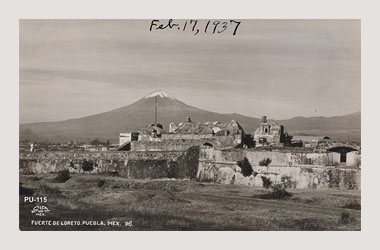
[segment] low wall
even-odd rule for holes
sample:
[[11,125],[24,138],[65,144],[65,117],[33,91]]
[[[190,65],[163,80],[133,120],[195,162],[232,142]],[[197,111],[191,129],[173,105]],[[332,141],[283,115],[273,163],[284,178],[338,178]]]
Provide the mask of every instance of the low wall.
[[131,151],[183,151],[187,150],[187,149],[192,146],[197,144],[193,142],[186,142],[188,143],[177,141],[132,141],[131,144]]
[[[325,153],[287,152],[256,151],[250,150],[229,150],[201,149],[197,177],[199,181],[255,186],[263,186],[263,178],[269,178],[274,184],[281,183],[288,187],[297,188],[313,188],[360,189],[360,180],[361,176],[360,169],[356,168],[342,168],[325,165],[327,156]],[[245,158],[247,159],[253,171],[251,176],[244,176],[241,172],[241,168],[237,163]],[[269,166],[259,166],[259,162],[265,158],[270,158],[272,161]]]
[[90,173],[111,173],[128,178],[195,178],[198,165],[199,151],[199,147],[190,147],[186,151],[178,152],[47,152],[43,152],[28,154],[20,154],[19,163],[19,170],[21,174],[40,173],[55,173],[62,170],[67,169],[72,173],[83,173],[82,167],[85,162],[91,162],[94,168]]

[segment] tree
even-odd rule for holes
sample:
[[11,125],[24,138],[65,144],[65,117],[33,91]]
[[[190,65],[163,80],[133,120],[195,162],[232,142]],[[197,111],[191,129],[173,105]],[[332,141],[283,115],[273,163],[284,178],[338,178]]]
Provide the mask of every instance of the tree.
[[67,180],[71,178],[69,171],[70,170],[64,169],[66,170],[59,171],[58,174],[55,179],[58,182],[63,183],[67,181]]
[[84,160],[81,167],[82,167],[82,170],[86,172],[87,170],[87,172],[91,172],[94,168],[93,165],[94,165],[92,161],[87,161],[89,160],[85,159]]
[[269,164],[271,163],[271,159],[270,158],[266,158],[264,159],[259,162],[260,167],[261,166],[263,166],[267,167],[267,173],[269,169]]
[[261,176],[261,178],[263,182],[263,187],[267,189],[272,185],[272,180],[271,182],[270,178],[263,176]]
[[237,165],[241,168],[241,172],[243,175],[243,176],[247,177],[252,175],[253,171],[252,167],[249,161],[245,156],[243,160],[237,162]]
[[262,160],[259,162],[260,167],[261,166],[265,166],[268,167],[271,162],[271,159],[270,158],[266,158]]

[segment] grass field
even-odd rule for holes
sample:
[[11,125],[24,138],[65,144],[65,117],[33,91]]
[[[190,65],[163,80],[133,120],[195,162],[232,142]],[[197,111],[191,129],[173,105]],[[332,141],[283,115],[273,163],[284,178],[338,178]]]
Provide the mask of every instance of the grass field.
[[[186,180],[134,180],[108,176],[87,174],[73,174],[71,178],[62,184],[55,181],[56,173],[55,174],[20,175],[20,182],[23,188],[20,192],[20,230],[261,230],[361,230],[360,191],[322,190],[286,189],[292,196],[287,200],[265,199],[266,195],[271,193],[270,189],[243,186],[202,183]],[[34,203],[24,202],[24,196],[43,196],[48,198],[47,203]],[[50,211],[44,216],[37,216],[30,211],[37,205],[45,205]],[[31,225],[32,221],[55,221],[58,225]],[[116,221],[121,225],[107,225]],[[90,222],[94,225],[85,225]]]

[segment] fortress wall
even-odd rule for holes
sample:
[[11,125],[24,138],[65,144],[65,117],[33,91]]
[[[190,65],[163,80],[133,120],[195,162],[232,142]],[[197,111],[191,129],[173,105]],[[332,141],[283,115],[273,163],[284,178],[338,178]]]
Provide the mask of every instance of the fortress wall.
[[199,149],[192,147],[185,151],[169,152],[46,152],[42,152],[27,154],[20,154],[19,163],[19,170],[21,174],[44,173],[55,173],[62,170],[67,169],[72,173],[83,173],[82,166],[85,161],[91,162],[94,168],[90,173],[108,173],[117,174],[120,176],[128,178],[194,178],[198,165]]
[[241,144],[242,140],[242,136],[240,135],[217,136],[203,135],[185,134],[181,135],[171,134],[163,134],[161,139],[156,141],[144,140],[131,142],[131,151],[183,151],[188,149],[189,147],[197,145],[201,145],[205,143],[211,143],[214,147],[219,148],[233,148]]
[[131,142],[131,151],[183,151],[187,150],[191,146],[199,144],[199,141],[191,140],[187,142],[183,142],[178,140],[165,140],[163,141],[135,141]]
[[[208,182],[254,186],[262,186],[263,182],[262,177],[268,178],[275,184],[282,183],[288,187],[295,188],[306,188],[317,189],[322,188],[345,189],[360,189],[361,173],[360,169],[356,168],[349,169],[330,166],[325,166],[327,154],[323,153],[283,152],[260,151],[244,150],[216,150],[212,149],[201,149],[197,176],[197,180]],[[247,158],[253,170],[252,176],[244,177],[237,162],[245,158]],[[268,167],[264,166],[259,166],[259,162],[265,158],[273,160]]]
[[291,157],[291,153],[274,152],[268,151],[246,151],[245,157],[248,159],[252,166],[253,165],[259,165],[259,162],[267,158],[271,159],[271,165],[278,166],[287,166],[292,161]]
[[315,165],[326,166],[328,162],[328,157],[327,153],[295,152],[297,151],[284,151],[276,152],[278,151],[258,150],[238,150],[234,149],[230,150],[219,150],[212,148],[207,149],[202,149],[200,153],[201,159],[205,159],[219,161],[237,161],[242,160],[245,156],[252,165],[259,165],[259,162],[267,158],[271,159],[271,166],[287,166],[310,165]]
[[[324,188],[347,189],[360,189],[361,170],[357,168],[344,168],[324,165],[327,157],[326,153],[294,152],[284,152],[245,150],[219,150],[212,148],[199,148],[199,146],[193,146],[184,151],[162,151],[158,152],[146,151],[112,152],[44,152],[20,154],[19,165],[19,170],[21,174],[42,173],[55,173],[62,170],[67,169],[72,173],[81,173],[84,162],[92,162],[94,169],[91,173],[116,173],[120,176],[128,178],[194,178],[201,181],[229,184],[256,186],[262,186],[262,177],[268,178],[274,183],[285,183],[288,187],[299,188]],[[251,176],[245,177],[241,172],[238,162],[245,158],[247,159],[252,168],[253,172]],[[269,166],[259,166],[259,162],[265,158],[273,160]]]

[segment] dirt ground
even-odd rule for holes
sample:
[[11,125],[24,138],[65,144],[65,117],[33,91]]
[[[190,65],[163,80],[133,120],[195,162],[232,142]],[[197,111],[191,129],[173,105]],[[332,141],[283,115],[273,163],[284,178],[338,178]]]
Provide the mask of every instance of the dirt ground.
[[[55,180],[56,174],[36,174],[32,175],[20,175],[20,230],[173,230],[258,230],[262,231],[281,230],[291,231],[298,230],[315,230],[319,231],[332,230],[361,230],[360,191],[287,189],[291,196],[286,199],[271,198],[272,190],[263,188],[198,182],[187,180],[164,179],[160,180],[136,180],[102,175],[88,174],[72,174],[70,179],[63,183],[59,183]],[[25,197],[42,197],[34,202],[25,201]],[[43,201],[43,197],[47,197],[47,202]]]

